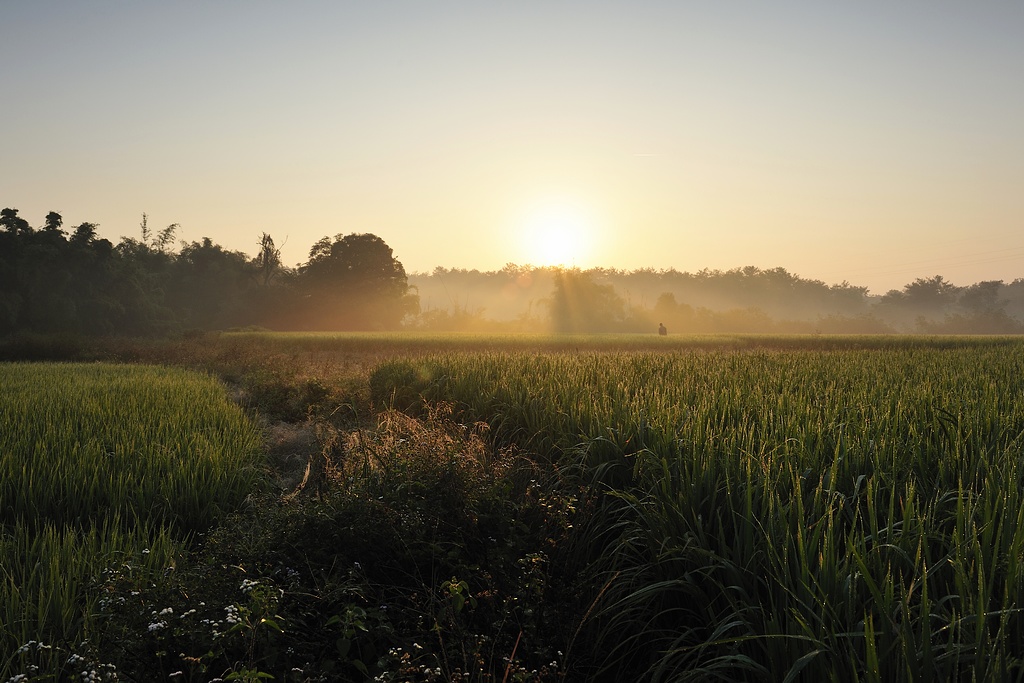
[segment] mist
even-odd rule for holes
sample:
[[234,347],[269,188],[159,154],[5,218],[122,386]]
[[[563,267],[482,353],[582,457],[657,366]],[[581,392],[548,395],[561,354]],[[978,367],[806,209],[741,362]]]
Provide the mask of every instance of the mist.
[[623,270],[598,268],[587,270],[509,265],[498,271],[435,268],[432,273],[411,273],[408,281],[419,295],[420,313],[408,326],[435,331],[574,332],[655,332],[661,322],[673,333],[691,333],[1012,334],[1024,332],[1024,278],[1008,283],[997,280],[958,286],[939,275],[920,278],[882,295],[870,294],[868,288],[845,282],[831,284],[798,276],[780,267],[766,269],[750,266],[723,271],[705,269],[695,273],[653,269]]

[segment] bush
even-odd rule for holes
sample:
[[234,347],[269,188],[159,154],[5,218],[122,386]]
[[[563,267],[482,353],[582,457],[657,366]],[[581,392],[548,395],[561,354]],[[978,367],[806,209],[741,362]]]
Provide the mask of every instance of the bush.
[[[554,680],[577,612],[572,572],[561,570],[560,554],[573,525],[577,492],[556,474],[511,451],[496,452],[485,442],[484,426],[454,422],[448,406],[425,406],[422,420],[392,410],[381,413],[374,427],[347,432],[321,427],[323,485],[283,498],[264,497],[226,521],[207,538],[201,552],[159,587],[124,585],[109,592],[130,597],[112,618],[104,642],[124,644],[117,663],[133,672],[186,670],[194,681],[242,669],[298,680],[499,680],[508,668],[520,680]],[[176,616],[154,632],[148,629],[163,612]],[[262,587],[255,596],[242,589],[246,586]]]

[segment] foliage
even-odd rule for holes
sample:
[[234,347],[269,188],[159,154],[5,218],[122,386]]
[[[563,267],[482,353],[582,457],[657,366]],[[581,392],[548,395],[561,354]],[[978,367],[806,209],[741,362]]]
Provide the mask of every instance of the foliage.
[[310,251],[309,260],[299,271],[302,289],[308,296],[305,327],[322,330],[379,329],[393,329],[398,327],[405,315],[418,312],[417,298],[409,292],[406,274],[402,265],[393,255],[392,249],[380,238],[371,234],[350,234],[344,236],[338,235],[332,240],[326,237],[318,241]]
[[[722,271],[705,269],[694,273],[644,268],[631,271],[602,268],[575,270],[509,264],[499,271],[483,272],[473,270],[436,268],[432,273],[409,276],[426,305],[421,327],[429,329],[532,332],[573,329],[608,332],[654,332],[664,322],[671,334],[744,333],[901,333],[998,334],[1020,333],[1024,316],[1024,278],[1013,282],[987,281],[961,288],[939,276],[919,278],[902,288],[881,296],[870,294],[867,288],[845,282],[830,285],[818,280],[802,278],[780,267],[765,269],[750,266]],[[579,284],[582,292],[571,300],[571,286]],[[587,284],[605,287],[604,294]]]
[[103,654],[130,677],[182,671],[185,680],[207,680],[233,672],[259,672],[283,680],[493,680],[510,668],[520,680],[554,680],[558,644],[567,640],[565,615],[572,606],[561,578],[546,567],[570,529],[574,492],[555,475],[510,452],[492,453],[478,427],[455,423],[441,406],[423,420],[385,411],[374,426],[345,434],[325,427],[321,441],[329,485],[316,496],[298,494],[275,500],[268,498],[226,520],[206,541],[200,553],[165,580],[143,586],[128,570],[107,577],[105,642],[118,645]]
[[380,238],[373,235],[351,235],[317,243],[311,251],[310,261],[297,271],[282,267],[280,252],[269,233],[261,234],[257,257],[221,248],[209,238],[175,247],[178,223],[154,231],[143,214],[139,238],[123,237],[117,245],[96,237],[96,224],[82,223],[68,236],[60,214],[50,212],[43,228],[36,230],[13,209],[6,208],[0,216],[0,335],[15,333],[170,336],[187,332],[258,325],[303,329],[388,329],[397,327],[405,315],[417,312],[416,297],[410,293],[403,267]]
[[24,328],[42,332],[72,332],[99,333],[108,332],[113,325],[125,323],[115,293],[122,288],[130,288],[130,274],[121,269],[110,241],[96,239],[94,224],[84,223],[76,228],[69,239],[58,214],[50,214],[44,229],[34,230],[12,209],[4,209],[0,233],[0,335]]
[[[303,487],[255,495],[181,553],[176,539],[132,539],[115,518],[107,526],[5,538],[8,557],[37,542],[51,558],[33,571],[54,595],[79,593],[65,641],[11,628],[5,676],[36,666],[66,678],[87,670],[133,679],[428,680],[1008,680],[1021,673],[1021,490],[1020,452],[1024,423],[1020,342],[1011,337],[677,336],[272,335],[253,331],[169,341],[64,339],[46,353],[183,364],[218,374],[261,420],[286,419],[316,442]],[[80,563],[90,543],[120,528],[125,540],[108,554]],[[73,635],[79,623],[89,625],[88,645]]]
[[1009,283],[991,280],[960,287],[935,274],[879,296],[845,281],[837,285],[803,278],[780,267],[764,269],[753,266],[693,273],[642,268],[630,272],[603,267],[585,270],[509,265],[496,272],[437,268],[431,273],[408,276],[389,245],[376,235],[355,233],[322,238],[311,247],[308,261],[295,268],[284,267],[276,241],[264,231],[255,242],[256,256],[227,250],[205,237],[198,241],[174,243],[181,226],[175,223],[155,230],[143,213],[138,237],[122,237],[118,245],[97,237],[97,224],[86,222],[66,231],[62,215],[51,211],[35,229],[14,208],[0,211],[0,335],[23,333],[154,336],[165,337],[247,327],[287,330],[383,330],[408,329],[481,333],[602,332],[652,333],[664,322],[672,334],[825,333],[1020,334],[1024,329],[1024,277]]
[[1019,346],[1005,338],[925,347],[896,342],[886,351],[761,351],[744,353],[579,355],[442,354],[420,361],[426,374],[446,379],[424,387],[427,397],[455,401],[467,419],[487,419],[496,441],[551,454],[557,464],[580,456],[609,497],[579,533],[600,588],[592,615],[583,625],[585,659],[597,661],[609,679],[674,680],[717,677],[729,679],[1004,680],[1022,673],[1024,623],[1017,607],[1024,584],[1017,568],[1024,531],[1019,521],[1024,483],[1019,463],[1024,427]]
[[[259,434],[236,406],[227,403],[223,388],[210,378],[170,368],[97,365],[9,364],[0,366],[0,426],[0,583],[0,652],[14,652],[27,643],[84,645],[74,656],[109,663],[109,659],[90,657],[102,645],[100,613],[111,597],[94,585],[103,570],[130,563],[142,583],[149,583],[174,567],[188,539],[205,529],[255,490]],[[12,660],[0,660],[0,676],[16,663],[24,670],[34,666],[55,672],[74,660],[66,651],[58,663],[52,647],[31,647]]]

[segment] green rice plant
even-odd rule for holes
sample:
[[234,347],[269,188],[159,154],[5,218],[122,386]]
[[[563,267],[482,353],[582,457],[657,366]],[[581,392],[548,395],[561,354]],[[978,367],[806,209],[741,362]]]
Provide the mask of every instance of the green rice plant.
[[258,471],[255,457],[260,447],[260,433],[238,408],[227,402],[224,390],[215,380],[177,369],[130,366],[90,365],[0,365],[0,379],[6,389],[0,399],[0,499],[4,500],[0,521],[55,525],[97,523],[116,516],[124,524],[165,523],[184,534],[207,528],[222,511],[238,504],[250,491]]
[[[147,575],[156,576],[173,566],[182,550],[180,542],[162,528],[148,524],[126,530],[117,518],[109,518],[105,525],[84,527],[28,524],[18,522],[4,527],[0,545],[0,652],[12,653],[29,641],[63,644],[87,640],[97,635],[94,617],[105,596],[94,588],[104,570],[128,564]],[[38,653],[33,662],[45,671],[56,671],[53,667],[64,662],[40,661]],[[0,671],[15,663],[13,659],[6,662],[0,659]],[[43,659],[48,660],[47,649],[42,649]],[[23,660],[35,653],[25,652]]]
[[[97,606],[104,597],[96,588],[103,570],[130,562],[152,573],[169,570],[191,536],[207,529],[221,514],[238,506],[255,486],[261,449],[259,431],[240,409],[228,402],[224,388],[210,377],[175,369],[132,366],[45,364],[0,364],[0,509],[0,652],[18,654],[0,661],[0,677],[32,665],[43,671],[60,671],[51,647],[24,648],[25,643],[75,644],[98,636]],[[66,662],[69,652],[58,649]]]
[[495,439],[534,451],[558,464],[581,460],[614,502],[589,523],[604,545],[585,554],[601,595],[581,633],[609,677],[641,674],[640,679],[839,680],[1005,679],[1022,676],[1024,621],[1021,617],[1022,475],[1019,463],[1024,446],[1024,345],[1008,339],[894,339],[819,345],[795,343],[760,348],[568,353],[442,353],[383,365],[377,378],[419,377],[414,390],[426,399],[454,402],[469,419],[488,421]]

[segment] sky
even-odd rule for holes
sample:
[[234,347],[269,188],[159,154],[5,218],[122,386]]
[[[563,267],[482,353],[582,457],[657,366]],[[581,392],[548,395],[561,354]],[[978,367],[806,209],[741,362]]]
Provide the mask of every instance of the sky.
[[306,261],[311,245],[324,236],[370,232],[383,238],[410,274],[439,267],[496,270],[509,263],[687,271],[782,267],[803,278],[865,286],[876,295],[937,274],[959,285],[1024,278],[1024,3],[1017,1],[726,2],[561,0],[504,2],[189,0],[0,0],[0,202],[39,227],[50,210],[62,214],[66,227],[90,220],[108,240],[138,236],[143,212],[152,229],[179,223],[178,238],[189,242],[209,237],[226,248],[256,254],[261,233],[272,234],[289,266]]

